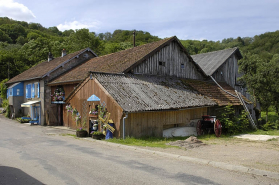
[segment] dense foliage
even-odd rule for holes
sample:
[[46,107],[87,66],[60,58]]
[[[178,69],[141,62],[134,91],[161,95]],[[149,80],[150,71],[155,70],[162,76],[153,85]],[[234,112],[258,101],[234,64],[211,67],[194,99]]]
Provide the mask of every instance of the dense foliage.
[[[56,26],[47,28],[38,23],[29,23],[22,21],[17,21],[5,17],[0,19],[0,81],[7,78],[11,78],[40,62],[47,60],[48,52],[52,52],[55,57],[60,57],[62,49],[66,49],[68,53],[74,52],[84,48],[89,47],[98,55],[104,55],[133,47],[133,32],[135,31],[136,37],[136,46],[160,40],[157,36],[154,36],[147,32],[137,30],[116,30],[112,33],[109,32],[97,34],[86,29],[60,31]],[[241,72],[245,75],[240,80],[245,82],[251,94],[256,96],[265,111],[272,105],[276,108],[276,112],[279,113],[279,83],[278,79],[279,71],[279,31],[274,32],[269,32],[251,37],[226,38],[221,41],[214,42],[214,41],[181,40],[181,42],[186,48],[191,55],[213,51],[234,47],[238,47],[244,57],[239,63]]]
[[222,132],[224,132],[230,135],[232,135],[246,131],[248,131],[250,123],[247,117],[247,113],[243,110],[239,116],[237,118],[235,115],[235,111],[233,106],[229,105],[224,107],[221,109],[219,109],[218,114],[217,116],[220,121],[222,124]]
[[[60,57],[62,49],[66,49],[68,53],[70,53],[89,47],[98,55],[103,55],[133,47],[133,31],[121,30],[116,30],[112,33],[101,33],[97,34],[86,29],[60,31],[55,27],[45,28],[41,25],[37,23],[29,23],[22,21],[16,21],[6,17],[2,18],[0,16],[0,64],[1,68],[0,75],[0,81],[7,78],[11,78],[17,75],[31,67],[43,61],[47,60],[48,53],[51,52],[54,57]],[[152,36],[150,33],[141,31],[135,31],[136,39],[136,46],[160,40],[157,36]]]

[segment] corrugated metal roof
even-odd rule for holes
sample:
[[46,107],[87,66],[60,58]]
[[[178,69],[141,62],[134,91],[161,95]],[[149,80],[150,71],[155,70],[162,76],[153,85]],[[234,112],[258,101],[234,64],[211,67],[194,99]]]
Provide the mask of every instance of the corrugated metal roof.
[[99,82],[108,92],[123,109],[124,111],[131,112],[136,112],[158,110],[162,110],[179,109],[197,107],[212,106],[217,105],[215,102],[207,97],[200,95],[197,91],[193,90],[190,86],[184,85],[180,79],[174,77],[158,76],[138,75],[134,75],[98,74],[94,73],[96,74],[93,75]]
[[237,56],[239,60],[240,58],[241,60],[242,56],[238,48],[236,47],[234,48],[233,48],[217,51],[199,54],[195,55],[191,55],[191,56],[195,62],[199,65],[206,74],[206,75],[210,76],[227,60],[231,55],[235,53]]

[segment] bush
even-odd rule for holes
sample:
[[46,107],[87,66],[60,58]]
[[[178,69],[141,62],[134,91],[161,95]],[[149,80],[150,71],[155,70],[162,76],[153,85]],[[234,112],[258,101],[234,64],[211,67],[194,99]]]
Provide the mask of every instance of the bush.
[[263,125],[261,127],[262,130],[266,131],[279,129],[279,121],[278,120],[274,122],[269,122],[269,121]]
[[[0,94],[2,99],[4,100],[2,101],[6,100],[7,96],[6,98],[7,94],[7,87],[5,83],[9,80],[7,79],[6,79],[0,82],[0,90],[1,94]],[[2,105],[3,107],[5,106],[3,105]]]
[[230,135],[233,135],[237,133],[241,133],[248,130],[250,125],[247,117],[247,113],[243,110],[238,118],[237,116],[236,118],[234,109],[232,105],[228,105],[218,111],[217,117],[220,121],[222,125],[222,132],[224,132]]
[[3,101],[2,105],[4,109],[3,113],[5,111],[6,111],[5,114],[6,117],[9,117],[10,115],[9,103],[7,99],[6,99],[4,100]]

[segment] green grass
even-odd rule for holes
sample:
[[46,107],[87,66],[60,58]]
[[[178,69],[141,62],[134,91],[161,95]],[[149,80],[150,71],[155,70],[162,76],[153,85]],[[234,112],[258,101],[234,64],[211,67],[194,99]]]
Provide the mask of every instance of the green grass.
[[246,132],[249,134],[262,135],[272,135],[279,136],[279,130],[270,130],[266,131],[259,129],[258,129],[255,131]]
[[63,136],[69,136],[76,137],[76,135],[74,134],[60,134]]
[[175,146],[166,145],[166,143],[167,143],[178,140],[184,140],[188,138],[189,137],[184,137],[166,138],[146,137],[145,137],[137,139],[132,137],[128,137],[124,139],[126,140],[121,139],[117,139],[115,138],[107,140],[105,140],[109,142],[116,143],[125,145],[136,146],[140,146],[155,147],[166,148],[177,147]]

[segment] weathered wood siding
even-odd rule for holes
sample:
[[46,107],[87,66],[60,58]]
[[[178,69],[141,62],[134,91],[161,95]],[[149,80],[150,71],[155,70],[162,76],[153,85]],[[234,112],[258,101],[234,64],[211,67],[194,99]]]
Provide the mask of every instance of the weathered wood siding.
[[236,82],[237,78],[241,76],[238,72],[238,65],[237,63],[238,61],[235,55],[232,55],[231,57],[226,60],[212,76],[217,82],[220,81],[224,81],[228,84],[234,88],[235,88],[236,84]]
[[[142,63],[134,68],[133,71],[136,74],[142,74],[161,75],[174,76],[184,78],[197,79],[201,79],[203,78],[202,74],[198,71],[195,65],[191,62],[190,62],[188,57],[182,49],[177,42],[174,41],[169,44],[171,45],[166,46]],[[165,62],[165,66],[159,65],[159,62]],[[182,63],[184,66],[184,68],[181,67]]]
[[[72,107],[77,109],[79,113],[83,116],[82,109],[82,105],[84,101],[87,102],[87,100],[90,96],[94,94],[100,98],[101,102],[105,102],[107,110],[111,113],[110,119],[112,119],[115,125],[116,130],[114,133],[115,138],[120,136],[119,127],[120,129],[120,121],[122,117],[123,113],[123,110],[107,92],[99,83],[97,80],[90,80],[88,77],[75,91],[70,98],[68,102]],[[75,121],[72,117],[71,113],[70,112],[67,116],[67,111],[65,108],[66,104],[63,109],[64,111],[64,125],[72,128],[77,129]],[[87,106],[86,119],[87,119],[86,126],[87,131],[89,131],[89,105],[91,105],[91,103],[87,103],[88,108]]]
[[190,120],[197,119],[201,119],[201,116],[207,114],[207,108],[206,107],[202,108],[190,109],[185,110],[173,111],[164,111],[152,112],[130,113],[128,117],[125,122],[125,136],[132,136],[138,138],[144,136],[151,136],[162,137],[163,135],[163,128],[166,126],[171,125],[178,124],[178,126],[189,126]]

